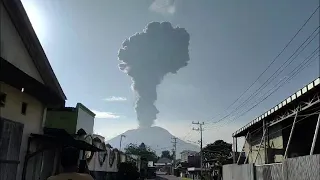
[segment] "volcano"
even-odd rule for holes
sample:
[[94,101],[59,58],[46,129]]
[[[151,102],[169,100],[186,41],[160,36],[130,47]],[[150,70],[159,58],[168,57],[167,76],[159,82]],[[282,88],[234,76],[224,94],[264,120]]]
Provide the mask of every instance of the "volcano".
[[[153,150],[156,151],[157,155],[160,155],[162,151],[167,150],[171,151],[173,147],[172,140],[171,138],[174,137],[170,132],[163,128],[156,126],[152,126],[154,127],[141,128],[129,130],[123,133],[122,134],[126,136],[126,137],[122,139],[122,150],[129,144],[131,143],[140,145],[143,142]],[[200,147],[194,144],[188,143],[178,138],[177,139],[177,158],[179,158],[182,151],[185,150],[199,151]],[[111,139],[105,143],[108,143],[115,148],[119,148],[120,144],[120,138],[121,134]]]

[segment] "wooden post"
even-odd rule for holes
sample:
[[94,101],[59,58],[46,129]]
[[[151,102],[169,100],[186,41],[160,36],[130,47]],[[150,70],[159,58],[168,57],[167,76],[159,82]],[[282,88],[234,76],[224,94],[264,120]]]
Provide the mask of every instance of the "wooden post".
[[313,155],[317,139],[318,133],[319,133],[320,121],[320,112],[319,114],[316,127],[315,130],[315,131],[312,144],[310,152],[310,155]]
[[286,148],[284,156],[284,160],[285,159],[287,158],[289,146],[291,141],[295,126],[297,118],[298,112],[296,112],[296,115],[295,115],[293,123],[289,137],[289,138]]

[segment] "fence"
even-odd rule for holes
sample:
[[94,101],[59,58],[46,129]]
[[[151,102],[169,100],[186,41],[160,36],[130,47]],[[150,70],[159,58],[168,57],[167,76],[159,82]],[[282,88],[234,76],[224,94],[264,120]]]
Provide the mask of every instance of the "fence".
[[250,164],[238,165],[234,164],[228,165],[223,166],[223,180],[320,180],[320,155],[314,155],[312,156],[305,156],[294,158],[290,158],[286,160],[281,164],[280,163],[257,166]]
[[254,180],[254,165],[252,164],[236,165],[238,164],[229,164],[231,165],[227,165],[223,166],[223,180]]
[[20,162],[19,159],[23,128],[24,128],[23,124],[15,122],[2,118],[0,118],[0,179],[7,180],[14,180],[16,179],[17,169]]

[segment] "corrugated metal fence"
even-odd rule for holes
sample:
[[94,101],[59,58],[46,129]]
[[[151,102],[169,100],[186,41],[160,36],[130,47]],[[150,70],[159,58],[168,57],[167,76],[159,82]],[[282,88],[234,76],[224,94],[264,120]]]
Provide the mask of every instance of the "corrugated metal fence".
[[314,155],[312,156],[306,156],[295,158],[290,158],[284,161],[283,164],[271,164],[259,166],[254,166],[253,164],[237,165],[233,164],[231,165],[227,165],[223,166],[223,180],[320,180],[320,155]]

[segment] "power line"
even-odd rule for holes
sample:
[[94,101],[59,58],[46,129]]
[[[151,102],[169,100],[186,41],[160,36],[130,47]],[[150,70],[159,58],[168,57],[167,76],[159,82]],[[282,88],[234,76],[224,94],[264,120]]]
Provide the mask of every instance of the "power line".
[[[296,33],[285,46],[280,52],[271,62],[267,67],[258,77],[242,94],[233,102],[227,107],[225,111],[226,111],[242,98],[243,96],[263,75],[274,63],[287,48],[296,37],[301,31],[314,15],[318,10],[320,6],[318,6],[308,19],[307,19],[301,27]],[[212,122],[214,123],[218,123],[219,121],[218,119],[218,122]],[[220,112],[219,114],[221,114]]]
[[186,135],[180,139],[187,141],[187,136],[188,138],[191,134],[192,130],[191,129],[187,132],[189,133],[186,133]]
[[[263,101],[269,97],[276,91],[291,80],[305,68],[312,63],[305,62],[308,63],[307,66],[301,67],[298,66],[295,72],[291,71],[293,72],[293,75],[292,75],[288,78],[287,79],[284,83],[280,85],[264,98],[249,109],[244,112],[237,117],[236,117],[233,119],[229,121],[229,123],[232,122],[240,117],[244,115],[251,110],[257,106]],[[308,61],[313,58],[315,54],[312,54],[314,55],[310,57]],[[319,57],[319,55],[314,57],[316,57],[316,58],[312,60],[316,60],[317,57]],[[320,48],[318,46],[318,48],[316,50]],[[314,52],[316,52],[315,50]],[[221,125],[220,127],[222,127]]]
[[[311,42],[318,36],[319,32],[315,34],[315,35],[299,52],[299,50],[314,34],[320,27],[319,25],[311,34],[295,51],[277,70],[263,83],[260,87],[243,102],[232,111],[228,114],[216,121],[215,124],[220,122],[224,120],[228,117],[232,115],[233,113],[237,112],[238,109],[244,108],[247,104],[249,102],[255,97],[257,96],[259,92],[260,92],[266,87],[281,73],[304,51],[306,47],[308,47]],[[291,59],[294,56],[295,54],[296,56],[292,59]],[[283,68],[284,64],[286,66]],[[289,61],[288,65],[287,63],[288,61]],[[271,82],[270,80],[271,78]]]
[[173,140],[171,143],[173,144],[173,168],[175,168],[176,164],[176,156],[177,142],[177,138],[176,137],[172,137],[172,141]]
[[[251,94],[240,106],[237,107],[240,107],[249,101],[250,101],[251,98],[254,97],[273,81],[277,76],[285,70],[285,68],[287,68],[304,50],[315,38],[319,33],[319,32],[310,40],[306,46],[302,49],[301,50],[298,54],[296,54],[299,50],[313,35],[319,28],[320,26],[318,26],[306,40],[302,43],[288,59],[272,74],[258,89],[255,93]],[[292,59],[290,58],[292,58],[295,54],[296,56]],[[290,62],[287,65],[285,65],[288,62]],[[286,66],[283,68],[282,68],[284,65]],[[269,82],[270,78],[272,80]],[[290,59],[292,61],[289,61]]]
[[[280,88],[291,80],[304,69],[310,65],[311,65],[311,63],[317,59],[320,55],[318,54],[318,56],[315,56],[317,53],[316,53],[320,46],[317,48],[306,58],[296,67],[290,72],[288,77],[284,82],[280,81],[271,89],[261,96],[259,101],[250,108],[242,113],[243,114],[238,113],[238,116],[231,119],[224,124],[217,127],[221,127],[227,124],[228,123],[232,122],[240,117],[244,115],[251,110],[257,106],[262,102],[269,97]],[[265,97],[263,96],[268,95]],[[282,83],[282,84],[279,83],[283,82]],[[274,89],[273,90],[273,91],[270,90]],[[313,58],[315,59],[312,59]]]
[[203,171],[202,173],[203,169],[203,154],[202,150],[203,146],[202,148],[203,142],[202,144],[203,138],[203,128],[204,122],[201,122],[201,124],[198,120],[198,122],[192,122],[192,124],[197,125],[200,127],[198,128],[194,128],[191,130],[199,131],[200,133],[200,159],[201,163],[200,161],[201,165],[201,178],[203,175]]

